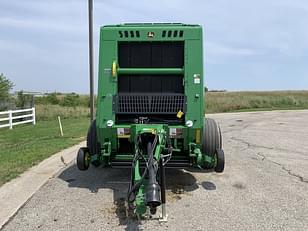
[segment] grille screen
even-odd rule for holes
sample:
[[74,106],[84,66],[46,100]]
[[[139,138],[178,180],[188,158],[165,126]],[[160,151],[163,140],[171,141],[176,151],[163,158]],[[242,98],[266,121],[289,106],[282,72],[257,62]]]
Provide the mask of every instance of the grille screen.
[[180,110],[186,113],[186,99],[185,95],[181,94],[128,94],[122,93],[114,96],[114,109],[115,113],[120,114],[175,114]]

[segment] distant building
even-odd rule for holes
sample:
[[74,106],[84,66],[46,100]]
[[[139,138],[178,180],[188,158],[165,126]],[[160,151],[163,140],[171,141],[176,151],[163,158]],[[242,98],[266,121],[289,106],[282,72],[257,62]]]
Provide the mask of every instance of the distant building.
[[[33,95],[35,97],[41,97],[45,95],[46,95],[46,93],[33,91],[22,91],[23,93],[23,95]],[[20,91],[16,91],[13,93],[17,96]]]

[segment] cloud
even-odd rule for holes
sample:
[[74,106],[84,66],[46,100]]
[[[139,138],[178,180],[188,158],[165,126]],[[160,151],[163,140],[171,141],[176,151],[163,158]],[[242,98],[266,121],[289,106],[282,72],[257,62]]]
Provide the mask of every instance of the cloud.
[[[308,22],[308,2],[304,0],[257,1],[227,0],[156,0],[154,4],[145,0],[128,1],[94,0],[94,10],[95,68],[97,70],[99,34],[99,27],[104,24],[113,24],[129,22],[173,22],[196,23],[201,24],[204,29],[204,45],[207,80],[211,88],[237,89],[274,88],[296,88],[300,86],[308,89],[307,76],[308,33],[306,29]],[[88,91],[87,68],[88,64],[87,41],[87,1],[81,0],[59,0],[47,1],[29,0],[25,1],[12,0],[1,2],[0,13],[0,72],[8,73],[14,77],[14,81],[19,89],[34,90],[56,90],[84,92]],[[296,78],[291,74],[295,72]]]
[[205,44],[206,50],[208,54],[208,55],[219,56],[219,57],[226,56],[243,56],[241,57],[250,56],[261,55],[264,53],[256,49],[251,48],[239,47],[235,47],[229,46],[222,44],[212,42],[208,42],[206,43]]
[[84,33],[84,29],[83,31],[80,27],[75,27],[70,24],[60,23],[56,21],[45,20],[31,19],[21,19],[5,17],[0,17],[0,26],[3,27],[19,29],[35,30],[39,30],[40,32],[45,31],[57,31],[63,33],[75,34],[79,34]]

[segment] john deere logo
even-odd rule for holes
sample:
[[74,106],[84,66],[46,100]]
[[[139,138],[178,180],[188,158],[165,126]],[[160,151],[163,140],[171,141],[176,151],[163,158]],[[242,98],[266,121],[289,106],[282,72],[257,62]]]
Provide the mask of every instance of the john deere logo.
[[155,36],[154,32],[148,32],[147,36],[149,37],[147,38],[154,38],[154,34]]

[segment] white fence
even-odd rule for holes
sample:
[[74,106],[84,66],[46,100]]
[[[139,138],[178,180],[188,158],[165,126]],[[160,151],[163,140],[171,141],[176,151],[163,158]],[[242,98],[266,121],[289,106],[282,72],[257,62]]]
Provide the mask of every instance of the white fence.
[[[8,127],[11,129],[16,125],[28,123],[32,123],[34,125],[36,124],[35,113],[35,109],[33,106],[33,108],[17,110],[12,110],[1,112],[0,113],[0,122],[7,121],[9,122],[6,124],[0,123],[0,128],[7,127]],[[25,118],[24,120],[15,122],[14,120],[20,119],[24,118]],[[7,115],[7,117],[3,117],[3,115]],[[14,116],[14,114],[17,114],[18,112],[18,115]]]

